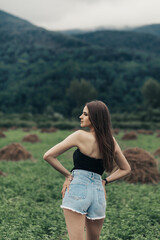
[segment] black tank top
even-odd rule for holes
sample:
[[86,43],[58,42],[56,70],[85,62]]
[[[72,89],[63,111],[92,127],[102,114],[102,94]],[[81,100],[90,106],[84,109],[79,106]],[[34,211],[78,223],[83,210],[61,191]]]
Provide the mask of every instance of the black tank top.
[[103,163],[103,159],[99,159],[90,157],[86,155],[79,151],[81,150],[78,149],[77,148],[73,154],[73,157],[74,167],[71,171],[75,170],[76,169],[86,170],[89,171],[102,175],[105,169],[104,170]]

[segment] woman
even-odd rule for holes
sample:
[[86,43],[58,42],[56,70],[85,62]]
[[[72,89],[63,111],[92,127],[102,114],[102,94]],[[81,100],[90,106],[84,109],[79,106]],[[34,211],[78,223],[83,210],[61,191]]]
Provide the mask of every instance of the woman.
[[[100,101],[93,101],[86,104],[80,117],[81,123],[81,127],[88,127],[90,131],[79,130],[71,134],[64,140],[49,150],[44,155],[44,159],[58,171],[65,176],[65,181],[62,190],[62,195],[63,201],[61,206],[63,210],[70,240],[84,240],[84,228],[86,228],[86,232],[87,240],[99,240],[100,234],[105,217],[106,203],[106,198],[105,185],[118,179],[130,173],[131,169],[118,144],[112,135],[109,111],[106,105]],[[71,174],[57,159],[58,156],[72,147],[77,147],[77,148],[73,155],[74,161],[74,167]],[[105,170],[110,173],[113,168],[113,158],[120,169],[111,174],[106,179],[102,180],[101,176]]]

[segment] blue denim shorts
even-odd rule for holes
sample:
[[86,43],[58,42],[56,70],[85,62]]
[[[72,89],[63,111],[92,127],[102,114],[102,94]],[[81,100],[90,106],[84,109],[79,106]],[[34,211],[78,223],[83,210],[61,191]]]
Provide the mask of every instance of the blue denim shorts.
[[70,184],[69,189],[69,193],[66,188],[66,190],[65,195],[62,202],[61,208],[63,208],[71,210],[81,214],[85,214],[88,219],[92,219],[93,220],[105,218],[106,205],[106,201],[105,197],[104,188],[102,184],[102,180],[101,175],[100,175],[96,173],[84,170],[73,170],[72,173],[73,179]]

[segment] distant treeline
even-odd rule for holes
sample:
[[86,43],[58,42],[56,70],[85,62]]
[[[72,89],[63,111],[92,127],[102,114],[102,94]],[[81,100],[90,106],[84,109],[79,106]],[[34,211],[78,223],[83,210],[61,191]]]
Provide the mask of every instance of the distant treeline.
[[[50,128],[54,127],[58,129],[76,129],[80,128],[80,122],[77,115],[77,118],[69,118],[64,117],[60,114],[48,111],[47,113],[43,114],[20,113],[6,114],[4,114],[0,113],[0,129],[6,127],[4,128],[19,127],[30,128],[34,127],[43,128]],[[160,110],[158,109],[153,109],[151,108],[147,110],[149,111],[143,111],[135,113],[130,113],[126,112],[122,113],[115,113],[111,114],[111,116],[112,128],[129,129],[148,129],[155,130],[160,129]]]
[[[10,113],[15,113],[48,114],[48,112],[58,113],[65,117],[77,116],[85,102],[95,98],[104,101],[109,107],[111,113],[117,113],[128,112],[128,113],[148,111],[148,107],[158,109],[160,105],[157,97],[159,92],[155,94],[151,91],[147,92],[144,88],[151,89],[144,84],[149,81],[154,87],[159,86],[160,78],[160,40],[158,36],[145,33],[114,31],[100,31],[71,36],[49,31],[36,27],[25,21],[0,11],[0,112],[7,114]],[[150,95],[154,97],[155,101],[148,101],[153,98]]]

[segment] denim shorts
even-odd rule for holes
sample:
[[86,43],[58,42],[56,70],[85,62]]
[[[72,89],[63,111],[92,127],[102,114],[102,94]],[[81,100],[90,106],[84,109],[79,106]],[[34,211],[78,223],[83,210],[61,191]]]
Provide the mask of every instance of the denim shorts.
[[72,173],[73,179],[70,184],[69,189],[69,193],[66,188],[66,190],[65,195],[62,202],[61,208],[63,208],[68,209],[81,214],[85,214],[88,219],[92,219],[93,220],[105,218],[106,205],[106,201],[105,197],[104,188],[102,184],[102,180],[101,175],[100,175],[96,173],[84,170],[73,170]]

